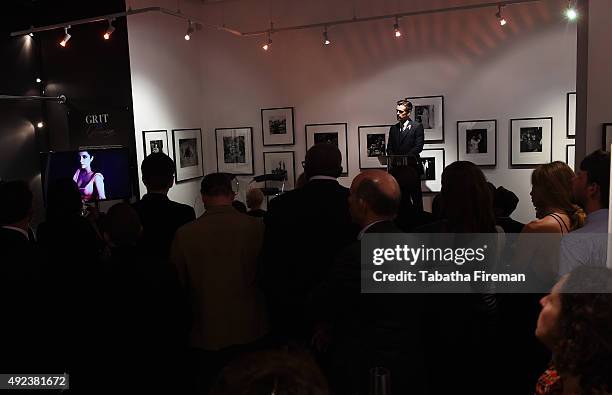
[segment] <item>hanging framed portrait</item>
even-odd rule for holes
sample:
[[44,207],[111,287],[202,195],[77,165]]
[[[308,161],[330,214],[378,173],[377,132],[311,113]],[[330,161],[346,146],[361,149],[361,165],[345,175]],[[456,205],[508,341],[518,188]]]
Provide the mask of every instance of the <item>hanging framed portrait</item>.
[[458,160],[463,161],[470,161],[480,166],[496,166],[497,152],[497,120],[473,120],[469,121],[457,121],[457,138]]
[[424,170],[424,174],[422,184],[422,192],[441,192],[441,179],[445,164],[445,152],[444,148],[424,148],[420,155]]
[[511,166],[532,166],[551,162],[552,158],[552,117],[544,118],[531,118],[511,119],[511,141],[510,145],[511,149],[510,155],[511,159]]
[[379,161],[377,157],[385,155],[389,132],[391,125],[374,125],[370,126],[358,126],[359,162],[360,169],[385,168]]
[[264,152],[264,174],[281,174],[285,176],[285,183],[284,190],[287,191],[295,188],[295,178],[294,151],[280,151],[278,152]]
[[566,96],[566,135],[568,138],[572,138],[575,136],[576,118],[576,92],[569,92]]
[[571,169],[575,171],[575,144],[570,144],[566,145],[566,163]]
[[239,175],[250,175],[254,174],[253,144],[252,139],[252,127],[241,127],[239,128],[219,128],[215,129],[216,145],[217,167],[218,172],[224,172]]
[[263,146],[292,145],[295,143],[294,132],[294,107],[286,107],[284,108],[270,108],[261,110],[262,132]]
[[347,123],[331,123],[329,124],[309,124],[305,126],[306,136],[306,151],[315,144],[326,143],[334,145],[340,150],[342,157],[341,166],[342,164],[342,176],[348,176],[348,161],[347,138]]
[[203,158],[201,138],[201,129],[172,129],[174,159],[175,163],[175,171],[176,182],[178,183],[203,176]]
[[603,124],[602,137],[602,150],[609,152],[611,151],[612,137],[612,123],[605,123]]
[[422,124],[424,129],[424,138],[426,142],[435,143],[433,142],[440,143],[444,142],[444,97],[440,95],[441,96],[427,96],[406,98],[413,104],[413,109],[410,115],[411,119]]
[[169,155],[168,139],[167,130],[149,130],[147,131],[143,131],[143,151],[145,157],[153,153],[163,153]]

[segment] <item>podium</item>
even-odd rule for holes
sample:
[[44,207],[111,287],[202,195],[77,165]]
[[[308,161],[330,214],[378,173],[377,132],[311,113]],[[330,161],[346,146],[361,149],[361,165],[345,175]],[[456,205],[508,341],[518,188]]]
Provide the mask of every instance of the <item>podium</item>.
[[382,155],[378,157],[379,163],[387,168],[387,172],[394,168],[401,167],[411,167],[418,171],[419,165],[414,155]]

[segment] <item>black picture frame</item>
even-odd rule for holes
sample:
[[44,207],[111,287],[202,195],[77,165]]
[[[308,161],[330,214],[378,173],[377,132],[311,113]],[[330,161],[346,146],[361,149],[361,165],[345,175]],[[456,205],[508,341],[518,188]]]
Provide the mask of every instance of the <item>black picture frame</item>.
[[169,142],[168,133],[166,129],[160,129],[158,130],[143,130],[142,132],[143,148],[143,157],[144,157],[148,156],[147,151],[148,153],[147,145],[148,147],[147,140],[147,134],[165,133],[165,136],[166,152],[163,152],[170,157],[169,152]]
[[[202,134],[200,128],[185,128],[181,129],[172,129],[173,153],[173,157],[175,164],[175,183],[178,184],[195,179],[203,177],[203,158],[204,160],[203,149]],[[199,144],[197,144],[198,149],[200,150],[198,158],[199,164],[198,162],[199,171],[197,172],[193,168],[193,172],[189,172],[185,175],[179,173],[184,172],[180,170],[180,159],[177,155],[177,140],[182,137],[178,135],[188,132],[195,132],[196,136],[195,137],[199,139]]]
[[[495,168],[497,165],[497,148],[498,144],[497,119],[484,119],[482,120],[473,120],[457,121],[457,160],[464,160],[471,161],[480,167],[485,168]],[[461,154],[460,149],[463,146],[460,143],[461,138],[460,133],[461,128],[460,126],[465,123],[493,123],[493,129],[492,134],[494,138],[493,157],[493,162],[479,163],[476,159],[468,157],[471,154]]]
[[[441,113],[437,119],[441,126],[440,128],[430,129],[426,128],[424,124],[425,143],[433,144],[434,143],[444,143],[445,139],[445,125],[444,102],[444,95],[428,95],[426,96],[422,96],[406,97],[413,105],[413,109],[409,117],[414,121],[417,121],[416,107],[428,104],[434,99],[439,100],[439,105],[441,109]],[[434,134],[433,138],[430,134]]]
[[[567,144],[566,147],[565,163],[569,166],[575,171],[575,144]],[[570,147],[573,147],[574,162],[570,163]]]
[[292,173],[292,177],[288,177],[287,184],[290,184],[285,186],[286,191],[290,190],[295,189],[296,180],[297,180],[295,169],[295,155],[294,151],[264,151],[263,154],[264,174],[269,174],[270,169],[266,166],[266,155],[277,154],[282,154],[291,155],[291,159],[290,161],[292,168],[291,167]]
[[[433,147],[429,148],[424,148],[422,151],[420,156],[424,166],[425,167],[425,159],[428,158],[427,152],[434,152],[438,153],[439,158],[441,154],[441,164],[436,162],[436,168],[434,168],[434,173],[437,177],[433,180],[429,180],[423,179],[421,183],[421,189],[423,194],[433,194],[441,192],[441,177],[446,165],[445,152],[445,148],[441,147]],[[422,176],[427,177],[427,169],[425,168],[425,174]]]
[[602,126],[602,150],[609,152],[610,152],[610,145],[612,142],[612,123],[603,123]]
[[[224,172],[233,174],[238,175],[255,175],[254,162],[253,135],[253,127],[233,127],[231,128],[215,128],[215,148],[216,162],[217,172]],[[250,161],[245,162],[246,170],[242,170],[228,166],[222,167],[219,163],[219,138],[224,136],[220,136],[223,132],[229,130],[246,130],[250,143],[245,145],[245,158],[250,155]],[[246,148],[250,148],[250,152],[247,155]],[[222,150],[224,148],[222,144],[221,146]]]
[[[575,138],[576,118],[576,92],[568,92],[566,95],[566,138]],[[573,130],[571,124],[573,117]],[[573,107],[572,104],[572,96],[573,98]]]
[[311,124],[305,124],[305,132],[306,142],[305,146],[307,152],[310,147],[314,145],[314,134],[318,134],[313,130],[312,133],[312,145],[309,136],[309,128],[314,129],[330,126],[330,127],[343,128],[344,134],[344,144],[341,144],[340,138],[340,134],[341,130],[337,130],[339,136],[338,147],[342,155],[342,171],[341,176],[348,176],[349,172],[348,165],[348,123],[315,123]]
[[[519,168],[531,168],[541,164],[550,163],[552,160],[552,149],[553,117],[530,117],[526,118],[516,118],[510,119],[510,131],[509,136],[510,144],[510,167]],[[529,158],[530,155],[523,154],[518,147],[520,144],[520,123],[523,123],[536,125],[539,122],[542,128],[547,127],[547,132],[549,141],[544,141],[544,137],[542,140],[542,150],[539,158]],[[517,160],[519,155],[523,155],[527,158],[520,161]],[[549,125],[545,124],[549,121]],[[517,138],[517,132],[519,133]]]
[[[295,124],[294,107],[277,107],[275,108],[267,108],[261,109],[262,143],[264,147],[269,146],[274,146],[295,145]],[[290,140],[285,142],[281,142],[273,143],[275,142],[266,141],[266,136],[271,136],[267,138],[270,140],[272,135],[269,132],[269,127],[266,127],[264,120],[266,118],[265,113],[270,112],[282,112],[282,110],[290,110],[291,116],[291,124],[290,133],[288,130],[286,135],[290,136]]]
[[[382,131],[384,131],[385,137],[385,150],[388,143],[388,139],[390,128],[394,125],[387,125],[383,124],[381,125],[362,125],[358,126],[358,139],[359,161],[359,166],[360,170],[367,169],[383,169],[387,166],[382,165],[378,162],[369,164],[364,164],[365,160],[363,158],[364,154],[362,144],[362,137],[361,139],[362,130],[367,129],[382,129],[380,133],[375,134],[383,134]],[[365,148],[367,149],[367,145]]]

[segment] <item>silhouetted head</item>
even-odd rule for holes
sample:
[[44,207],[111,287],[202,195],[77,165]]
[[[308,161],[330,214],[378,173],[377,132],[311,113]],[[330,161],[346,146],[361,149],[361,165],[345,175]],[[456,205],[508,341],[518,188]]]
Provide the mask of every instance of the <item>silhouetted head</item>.
[[33,195],[28,184],[24,181],[10,181],[0,183],[0,226],[7,225],[11,225],[21,227],[26,227],[32,217],[33,211]]
[[328,176],[336,178],[340,176],[342,172],[342,168],[341,164],[342,160],[341,154],[339,150],[335,145],[323,143],[313,145],[307,152],[305,158],[304,173],[306,174],[306,178],[309,179],[314,176]]
[[105,238],[115,246],[124,246],[135,245],[139,238],[142,231],[139,215],[131,205],[127,203],[117,203],[110,208],[104,217],[103,226]]
[[448,221],[449,231],[460,233],[491,233],[496,231],[492,197],[484,175],[481,169],[473,163],[468,161],[457,161],[446,167],[442,174],[441,203],[442,201],[442,217]]
[[246,197],[246,201],[247,207],[251,210],[253,210],[260,209],[264,199],[264,196],[260,188],[252,188],[247,192]]
[[174,182],[175,164],[173,160],[170,157],[163,153],[153,153],[144,158],[141,166],[142,178],[143,182],[147,188],[148,192],[167,192],[167,190],[171,188]]
[[349,199],[349,208],[353,221],[363,227],[373,222],[380,220],[391,220],[395,218],[398,212],[401,196],[400,188],[395,178],[388,173],[382,170],[366,170],[356,176],[351,185]]

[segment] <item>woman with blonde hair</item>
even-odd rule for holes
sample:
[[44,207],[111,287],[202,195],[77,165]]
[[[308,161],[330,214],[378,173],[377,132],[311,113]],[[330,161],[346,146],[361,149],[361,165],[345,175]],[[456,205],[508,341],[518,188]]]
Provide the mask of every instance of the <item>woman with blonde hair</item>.
[[[537,219],[526,224],[521,232],[515,245],[512,263],[519,272],[528,273],[540,282],[545,289],[550,289],[556,280],[558,269],[558,245],[562,236],[583,226],[586,216],[585,212],[572,201],[572,180],[575,174],[567,164],[559,161],[540,165],[533,171],[531,179],[532,183],[531,199],[535,209]],[[538,236],[532,234],[547,234]]]
[[582,226],[586,215],[582,209],[572,202],[572,180],[575,175],[569,166],[562,162],[557,161],[538,166],[533,172],[531,178],[532,186],[531,199],[536,211],[536,219],[525,225],[512,248],[513,252],[509,272],[525,273],[531,291],[540,293],[505,294],[502,299],[505,333],[505,337],[513,340],[508,343],[507,353],[510,359],[530,355],[530,359],[520,366],[510,366],[518,377],[524,378],[517,387],[517,392],[531,389],[531,383],[546,366],[550,358],[550,354],[533,336],[536,319],[539,313],[539,300],[556,282],[559,263],[559,247],[561,238],[566,234]]
[[551,163],[540,165],[533,171],[531,179],[532,183],[531,199],[536,211],[537,219],[527,224],[523,229],[522,233],[559,233],[564,234],[583,226],[586,216],[585,212],[572,201],[572,180],[576,175],[566,163],[556,161]]

